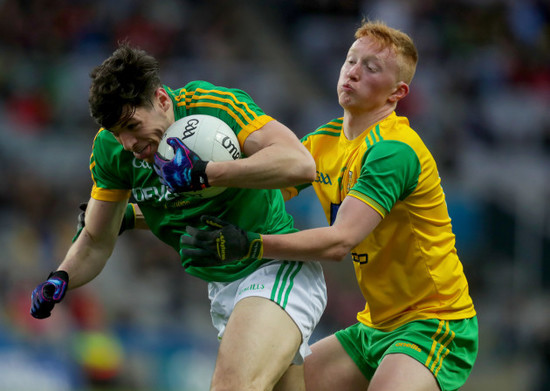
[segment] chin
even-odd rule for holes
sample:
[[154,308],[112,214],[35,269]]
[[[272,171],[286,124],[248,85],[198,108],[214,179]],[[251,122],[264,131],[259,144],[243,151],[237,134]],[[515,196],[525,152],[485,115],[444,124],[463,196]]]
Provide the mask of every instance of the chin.
[[341,98],[338,101],[339,105],[343,108],[346,109],[349,105],[350,102],[349,99]]

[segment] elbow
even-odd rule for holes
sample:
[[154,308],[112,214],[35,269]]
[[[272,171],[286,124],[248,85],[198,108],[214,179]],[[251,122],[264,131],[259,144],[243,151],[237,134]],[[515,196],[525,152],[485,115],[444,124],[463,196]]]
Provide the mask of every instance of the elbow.
[[296,184],[310,183],[315,181],[317,173],[316,170],[316,165],[314,160],[312,156],[307,152],[307,156],[302,158],[299,162],[296,163],[295,180]]
[[349,254],[351,250],[351,247],[350,247],[345,244],[340,244],[334,247],[327,253],[326,260],[338,263],[344,261]]
[[327,245],[325,253],[327,260],[338,263],[344,261],[349,255],[353,249],[358,243],[353,238],[347,231],[342,229],[337,225],[333,225],[328,228],[331,233],[329,237],[326,242]]

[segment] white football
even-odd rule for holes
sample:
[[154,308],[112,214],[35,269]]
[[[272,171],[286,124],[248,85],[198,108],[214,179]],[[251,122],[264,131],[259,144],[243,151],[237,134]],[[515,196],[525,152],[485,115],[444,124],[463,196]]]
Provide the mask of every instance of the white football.
[[[226,161],[239,159],[241,155],[240,147],[237,137],[231,128],[222,120],[216,117],[208,115],[197,114],[184,117],[176,121],[167,129],[162,138],[157,151],[164,159],[171,160],[174,156],[174,150],[167,142],[168,138],[175,137],[179,138],[185,145],[199,156],[202,160],[209,161]],[[209,187],[203,190],[187,192],[185,194],[200,198],[209,198],[217,195],[223,192],[227,188],[223,187]]]

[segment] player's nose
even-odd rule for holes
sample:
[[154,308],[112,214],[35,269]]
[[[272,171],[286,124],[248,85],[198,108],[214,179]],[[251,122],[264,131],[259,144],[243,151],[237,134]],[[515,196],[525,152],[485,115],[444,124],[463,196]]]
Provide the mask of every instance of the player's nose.
[[346,75],[349,79],[354,81],[358,80],[360,71],[360,67],[356,64],[355,65],[351,67],[347,70]]

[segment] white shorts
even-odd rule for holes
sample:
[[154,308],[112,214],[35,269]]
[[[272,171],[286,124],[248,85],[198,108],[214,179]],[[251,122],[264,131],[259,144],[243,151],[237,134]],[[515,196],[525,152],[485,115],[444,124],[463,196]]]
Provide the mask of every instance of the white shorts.
[[251,274],[241,279],[231,282],[210,282],[208,286],[212,320],[214,327],[219,331],[218,336],[220,340],[224,333],[226,325],[236,303],[244,298],[254,296],[266,298],[276,303],[287,312],[300,329],[302,336],[302,343],[292,363],[298,365],[302,364],[305,357],[311,353],[309,346],[309,339],[314,329],[318,323],[326,306],[327,300],[326,286],[321,265],[317,262],[272,261],[263,265]]

